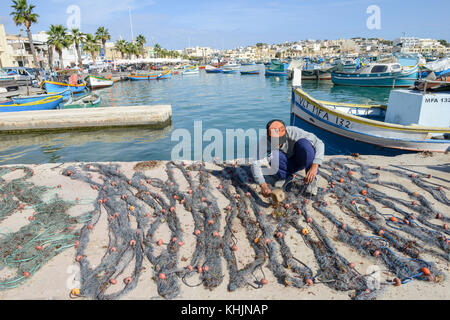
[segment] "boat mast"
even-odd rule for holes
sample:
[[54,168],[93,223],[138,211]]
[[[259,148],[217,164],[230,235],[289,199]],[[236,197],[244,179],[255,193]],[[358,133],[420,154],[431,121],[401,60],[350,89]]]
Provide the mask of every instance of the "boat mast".
[[129,8],[129,14],[130,22],[130,26],[131,32],[132,42],[134,42],[134,37],[133,28],[132,21],[131,8]]

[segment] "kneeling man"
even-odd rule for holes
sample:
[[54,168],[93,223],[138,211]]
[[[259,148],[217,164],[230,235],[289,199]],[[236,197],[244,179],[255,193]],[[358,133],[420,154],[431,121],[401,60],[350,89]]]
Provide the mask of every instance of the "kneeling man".
[[[260,146],[266,142],[269,156],[266,158],[257,160],[252,163],[252,169],[253,175],[256,181],[261,187],[262,194],[266,197],[271,196],[271,190],[263,175],[262,165],[266,162],[276,171],[271,177],[274,185],[278,181],[285,181],[290,179],[297,171],[306,170],[306,175],[304,181],[307,186],[306,192],[312,195],[317,195],[317,175],[319,171],[319,167],[322,163],[325,150],[324,143],[313,134],[305,131],[297,127],[291,126],[286,127],[283,121],[279,120],[272,120],[267,125],[267,137],[263,137],[260,142]],[[272,139],[276,144],[272,143]]]

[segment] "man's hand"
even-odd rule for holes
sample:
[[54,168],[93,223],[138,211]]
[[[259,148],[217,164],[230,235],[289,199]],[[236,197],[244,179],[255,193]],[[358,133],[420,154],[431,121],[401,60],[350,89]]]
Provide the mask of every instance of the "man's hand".
[[311,168],[310,169],[307,173],[305,177],[304,182],[307,184],[311,184],[309,183],[313,182],[317,175],[318,171],[319,164],[312,164]]
[[267,183],[263,183],[261,186],[261,191],[264,197],[268,197],[270,196],[272,192],[270,188]]

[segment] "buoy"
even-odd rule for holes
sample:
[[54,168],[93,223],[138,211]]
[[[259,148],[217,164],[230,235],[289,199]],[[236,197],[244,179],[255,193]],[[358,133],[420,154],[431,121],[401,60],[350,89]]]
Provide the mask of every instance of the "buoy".
[[308,279],[307,278],[305,282],[308,286],[312,286],[314,282],[313,281],[313,280],[309,278]]
[[175,237],[172,239],[172,242],[176,242],[178,239],[179,238]]
[[159,240],[158,240],[157,244],[158,246],[162,246],[163,242],[163,240],[161,239]]
[[350,176],[354,174],[354,172],[353,171],[349,171],[348,174],[349,176],[350,174]]
[[71,295],[75,297],[81,296],[79,295],[81,294],[80,290],[81,289],[75,288],[71,290]]
[[184,245],[185,244],[181,241],[179,241],[178,243],[178,247],[179,245],[180,247]]
[[193,190],[189,190],[188,193],[192,195],[193,194]]
[[264,278],[260,280],[261,284],[266,285],[268,284],[268,280]]
[[352,269],[354,269],[356,267],[355,262],[354,264],[353,262],[349,264],[349,268]]
[[289,204],[285,204],[284,207],[285,209],[289,209],[290,207],[290,205]]
[[214,221],[212,220],[208,220],[208,225],[213,225],[214,223]]
[[37,245],[36,247],[36,251],[37,250],[39,251],[43,249],[43,247],[39,245]]
[[115,247],[113,247],[109,250],[112,252],[117,252],[117,248]]
[[220,184],[218,187],[219,190],[222,190],[223,188],[222,184],[221,186]]
[[237,251],[238,249],[239,248],[235,245],[234,245],[231,247],[232,251]]
[[340,181],[342,183],[344,183],[345,179],[344,181],[344,178],[341,178]]
[[201,231],[199,230],[195,230],[194,234],[197,236],[200,235]]
[[194,268],[192,267],[194,266],[188,265],[187,268],[189,271],[193,271]]
[[430,275],[431,273],[429,269],[425,267],[420,270],[426,275]]
[[313,222],[312,218],[308,217],[310,218],[307,218],[307,223],[309,223],[309,224]]
[[117,280],[112,278],[112,279],[109,280],[109,282],[113,285],[117,284]]
[[159,275],[159,279],[164,280],[166,279],[166,275],[164,273],[160,273]]
[[266,238],[265,240],[265,244],[267,245],[272,241],[270,239]]
[[442,217],[443,216],[439,213],[437,213],[436,218],[437,219],[441,219]]
[[397,222],[399,220],[395,217],[392,217],[389,219],[393,222]]
[[231,209],[231,206],[227,206],[226,209],[228,211],[232,210]]
[[24,272],[23,275],[25,278],[29,278],[30,277],[30,273],[28,272]]
[[283,238],[283,233],[279,232],[277,232],[276,236],[279,238]]
[[309,232],[305,227],[303,230],[302,228],[302,233],[303,235],[307,235]]
[[170,207],[170,212],[172,212],[172,214],[175,210],[175,208],[174,207]]
[[203,271],[203,268],[200,266],[197,267],[197,272],[200,273],[204,272]]
[[401,284],[401,280],[398,278],[394,278],[393,280],[394,286],[400,286]]
[[136,245],[136,241],[135,240],[131,240],[130,243],[130,245],[134,247]]
[[209,267],[208,266],[204,266],[203,269],[204,272],[208,272],[209,271]]
[[218,232],[214,232],[213,235],[213,236],[217,238],[218,236],[219,238],[219,233]]
[[381,250],[375,250],[373,254],[374,257],[378,257],[381,252],[379,251]]
[[131,277],[128,277],[124,279],[124,283],[128,285],[132,283],[132,281],[133,281]]
[[76,257],[76,261],[79,262],[84,258],[82,257],[84,256],[80,255]]

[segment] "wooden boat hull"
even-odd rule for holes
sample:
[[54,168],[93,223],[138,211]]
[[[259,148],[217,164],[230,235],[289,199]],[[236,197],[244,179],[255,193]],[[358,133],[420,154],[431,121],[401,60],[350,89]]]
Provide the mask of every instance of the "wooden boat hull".
[[100,77],[93,76],[89,76],[85,79],[87,82],[88,86],[92,89],[96,89],[105,88],[113,86],[115,80],[102,78]]
[[19,104],[25,104],[34,102],[42,100],[42,99],[56,96],[61,95],[64,97],[71,93],[70,89],[65,89],[67,90],[58,93],[48,94],[43,95],[25,96],[21,96],[12,98],[12,103]]
[[242,76],[243,75],[259,75],[260,73],[260,71],[258,70],[254,70],[256,71],[242,71],[240,72]]
[[169,79],[172,77],[172,73],[170,70],[164,73],[157,77],[159,78],[156,79],[160,80]]
[[[291,113],[291,124],[314,133],[327,144],[327,148],[335,149],[337,154],[349,153],[384,154],[390,155],[408,152],[421,152],[425,151],[436,152],[445,152],[450,149],[450,140],[433,139],[430,137],[445,134],[450,134],[450,128],[443,128],[397,125],[363,118],[338,110],[343,104],[328,102],[327,103],[314,99],[300,89],[294,89],[292,94]],[[355,105],[347,105],[351,110],[359,107]],[[370,109],[370,106],[358,106],[364,109]]]
[[266,69],[265,76],[276,76],[283,77],[287,76],[287,72],[272,71],[268,69]]
[[336,85],[358,86],[365,87],[408,87],[413,86],[418,77],[418,66],[408,71],[394,72],[383,73],[367,74],[350,73],[342,72],[332,72],[331,75],[332,82]]
[[86,83],[73,85],[71,84],[60,83],[51,81],[44,81],[43,83],[46,91],[48,92],[46,93],[59,93],[65,91],[66,89],[70,89],[73,93],[77,93],[81,92],[85,90],[87,85]]
[[205,72],[208,73],[222,73],[223,69],[217,68],[215,69],[205,69]]
[[63,100],[63,96],[59,95],[57,95],[50,97],[46,97],[40,100],[27,103],[23,104],[19,104],[9,103],[5,105],[0,105],[0,112],[12,112],[27,111],[50,110],[58,108],[58,107]]
[[132,81],[156,80],[158,79],[159,73],[155,74],[151,74],[133,75],[134,74],[128,75],[128,79]]

